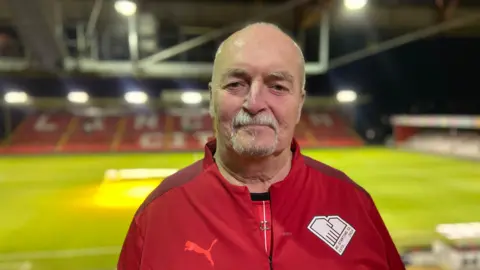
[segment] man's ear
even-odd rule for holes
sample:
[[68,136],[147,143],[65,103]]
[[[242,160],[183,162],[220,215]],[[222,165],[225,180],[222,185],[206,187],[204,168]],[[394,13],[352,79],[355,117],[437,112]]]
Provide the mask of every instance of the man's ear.
[[211,117],[214,117],[215,114],[214,109],[213,91],[212,82],[209,82],[208,86],[209,94],[209,99],[210,97],[209,104],[209,113]]
[[297,124],[299,123],[301,118],[303,106],[305,101],[306,95],[306,91],[304,90],[302,90],[301,99],[298,110]]
[[212,99],[212,82],[210,82],[208,83],[208,87],[210,98],[211,101]]

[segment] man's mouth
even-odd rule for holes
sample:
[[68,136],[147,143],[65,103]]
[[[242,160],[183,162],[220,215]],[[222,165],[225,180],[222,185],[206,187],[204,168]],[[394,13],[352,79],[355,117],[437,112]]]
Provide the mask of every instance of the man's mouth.
[[268,128],[276,132],[276,131],[275,127],[271,125],[261,124],[247,124],[245,125],[240,125],[234,126],[234,129],[237,130],[242,130],[248,131],[249,129],[252,131],[256,129],[261,129]]
[[234,127],[237,128],[252,127],[265,127],[274,128],[270,125],[260,124],[247,124],[245,125],[238,125]]

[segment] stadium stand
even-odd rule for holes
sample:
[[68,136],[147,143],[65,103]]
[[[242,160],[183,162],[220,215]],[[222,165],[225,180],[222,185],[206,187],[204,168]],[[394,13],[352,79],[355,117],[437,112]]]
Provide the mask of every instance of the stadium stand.
[[415,134],[403,143],[403,146],[406,147],[441,154],[460,156],[475,158],[479,158],[480,148],[480,135],[473,133],[461,133],[451,134],[444,132],[422,132],[424,133]]
[[[3,148],[3,153],[54,152],[95,152],[118,151],[156,151],[197,150],[202,148],[207,139],[213,136],[213,127],[207,110],[182,110],[178,108],[174,110],[168,110],[151,113],[93,116],[80,116],[65,112],[52,114],[44,113],[38,113],[25,117],[17,127]],[[304,147],[322,147],[359,146],[363,144],[359,136],[349,127],[348,122],[342,118],[339,114],[333,111],[312,111],[304,113],[296,131],[296,136],[300,144]]]
[[480,127],[480,118],[473,116],[402,116],[392,117],[392,123],[394,126],[395,145],[402,148],[425,152],[460,157],[465,158],[480,159],[480,133],[478,127]]
[[108,151],[116,133],[117,133],[117,125],[120,120],[120,117],[71,117],[69,127],[71,128],[63,130],[63,140],[57,143],[57,149],[61,148],[61,150],[68,152],[82,152],[86,148],[90,152],[101,152]]
[[307,121],[308,129],[311,130],[313,137],[318,140],[321,146],[354,146],[359,145],[360,140],[356,134],[339,114],[333,111],[321,112],[310,112],[306,114],[308,119]]
[[15,152],[48,152],[54,151],[56,145],[61,139],[70,122],[71,117],[68,114],[60,112],[61,113],[44,114],[33,114],[28,116],[21,122],[18,125],[9,138],[9,147],[15,150]]

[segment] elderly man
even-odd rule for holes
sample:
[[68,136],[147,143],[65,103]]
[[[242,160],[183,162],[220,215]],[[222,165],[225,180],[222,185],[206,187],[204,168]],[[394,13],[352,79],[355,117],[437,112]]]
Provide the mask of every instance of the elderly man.
[[304,60],[300,49],[291,38],[272,24],[255,23],[233,34],[221,45],[216,56],[210,88],[211,98],[210,109],[217,139],[206,144],[204,158],[166,179],[147,199],[137,212],[132,222],[119,259],[118,270],[190,270],[239,270],[346,269],[399,270],[404,268],[398,253],[370,195],[341,172],[302,155],[293,135],[295,127],[299,121],[305,96],[304,86],[305,80]]

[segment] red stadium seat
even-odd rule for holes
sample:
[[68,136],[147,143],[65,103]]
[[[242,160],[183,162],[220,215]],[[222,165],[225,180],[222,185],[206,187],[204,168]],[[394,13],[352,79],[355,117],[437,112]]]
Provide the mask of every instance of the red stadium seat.
[[75,117],[71,129],[67,131],[67,138],[64,144],[59,145],[62,151],[71,152],[99,152],[110,151],[111,148],[114,142],[114,138],[117,131],[120,127],[120,117]]
[[[67,113],[43,114],[37,114],[26,118],[15,131],[11,138],[10,143],[2,152],[83,152],[130,151],[167,151],[190,150],[201,150],[208,138],[213,136],[212,121],[206,110],[178,110],[174,110],[144,114],[133,114],[122,116],[96,117],[79,117]],[[296,138],[302,146],[308,148],[321,147],[354,146],[362,145],[362,141],[339,114],[333,111],[317,111],[313,112],[304,112],[295,133]]]
[[51,152],[55,151],[57,144],[61,141],[64,134],[72,120],[71,115],[66,113],[54,113],[50,114],[42,113],[28,116],[14,131],[9,140],[9,144],[6,148],[5,152]]
[[115,150],[122,151],[138,151],[142,145],[150,143],[154,145],[159,144],[163,141],[163,135],[166,124],[169,120],[162,113],[152,113],[146,114],[130,115],[122,119],[124,126],[123,130],[120,130],[119,139],[118,143],[114,146]]
[[317,147],[353,146],[358,146],[363,144],[361,139],[338,113],[331,111],[324,111],[308,112],[301,118],[305,122],[306,128],[317,142],[313,145]]
[[210,118],[205,112],[199,113],[198,111],[192,112],[179,111],[181,112],[166,112],[150,115],[138,115],[126,117],[126,130],[117,149],[120,151],[130,151],[135,150],[140,151],[179,150],[196,150],[202,148],[208,137],[212,136],[212,127]]

